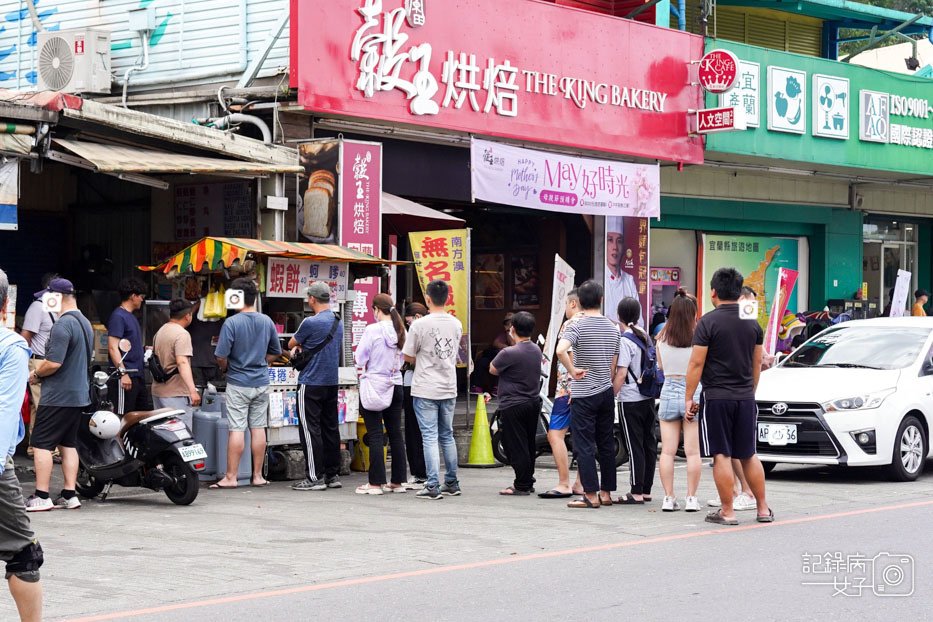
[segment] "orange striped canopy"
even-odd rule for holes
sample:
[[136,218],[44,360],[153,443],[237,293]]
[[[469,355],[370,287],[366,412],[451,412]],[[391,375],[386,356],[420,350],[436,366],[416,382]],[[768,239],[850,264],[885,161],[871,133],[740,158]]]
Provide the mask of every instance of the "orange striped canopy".
[[337,263],[369,264],[373,265],[401,263],[382,259],[357,251],[340,246],[309,243],[301,243],[239,238],[206,237],[159,264],[155,266],[139,266],[140,270],[149,272],[160,271],[168,275],[182,273],[192,273],[218,271],[259,255],[281,257]]

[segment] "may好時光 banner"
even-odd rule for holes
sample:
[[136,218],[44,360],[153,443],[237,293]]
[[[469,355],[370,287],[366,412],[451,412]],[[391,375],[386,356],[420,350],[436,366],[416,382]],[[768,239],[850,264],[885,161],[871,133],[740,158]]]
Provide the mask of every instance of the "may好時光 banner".
[[490,202],[558,212],[625,217],[660,217],[660,177],[658,165],[635,164],[570,156],[524,148],[474,138],[471,147],[471,173],[473,198]]
[[471,268],[470,260],[469,230],[463,229],[409,233],[412,254],[422,292],[426,296],[426,285],[433,280],[443,280],[451,287],[447,303],[448,312],[461,322],[463,334],[458,359],[458,365],[465,365],[470,359],[467,348],[469,329],[469,272]]
[[[800,240],[796,238],[702,234],[702,246],[699,251],[702,268],[698,298],[704,313],[713,309],[709,296],[709,281],[718,268],[736,268],[744,277],[744,284],[756,292],[759,305],[759,324],[766,331],[770,310],[780,286],[779,273],[781,268],[796,271],[800,270]],[[802,289],[798,288],[789,294],[785,308],[796,312],[798,308],[798,294]]]

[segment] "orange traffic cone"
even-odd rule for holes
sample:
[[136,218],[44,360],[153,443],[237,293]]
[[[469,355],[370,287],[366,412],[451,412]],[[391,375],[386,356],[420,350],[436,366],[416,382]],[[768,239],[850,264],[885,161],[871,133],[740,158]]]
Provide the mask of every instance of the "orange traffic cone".
[[495,461],[492,449],[492,444],[486,407],[486,394],[477,395],[475,415],[469,451],[468,462],[461,466],[475,468],[489,468],[503,466]]

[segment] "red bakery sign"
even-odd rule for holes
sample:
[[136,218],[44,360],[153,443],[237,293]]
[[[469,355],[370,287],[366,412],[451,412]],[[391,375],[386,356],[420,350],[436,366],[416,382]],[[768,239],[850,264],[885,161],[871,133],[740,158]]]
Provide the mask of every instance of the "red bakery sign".
[[689,163],[703,163],[702,140],[688,135],[687,113],[700,107],[701,93],[690,80],[690,62],[702,56],[703,40],[699,36],[533,0],[511,0],[505,12],[501,0],[292,0],[292,86],[299,89],[299,103],[306,109],[326,116],[365,119],[385,124],[399,124]]

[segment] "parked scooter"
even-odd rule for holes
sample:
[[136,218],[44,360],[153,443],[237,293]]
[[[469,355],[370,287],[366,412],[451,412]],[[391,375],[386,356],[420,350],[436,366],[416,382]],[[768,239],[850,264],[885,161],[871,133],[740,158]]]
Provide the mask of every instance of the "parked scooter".
[[[179,505],[190,505],[199,493],[199,479],[197,473],[204,470],[207,455],[202,445],[195,442],[186,424],[177,416],[184,412],[173,408],[128,413],[120,420],[113,412],[113,406],[107,397],[107,382],[119,372],[109,374],[99,371],[94,374],[91,390],[92,404],[83,415],[77,438],[77,450],[79,457],[79,469],[76,490],[82,497],[89,498],[100,496],[101,503],[106,499],[113,484],[129,487],[141,487],[164,492],[171,501]],[[128,340],[120,340],[120,350],[126,355],[130,348]]]

